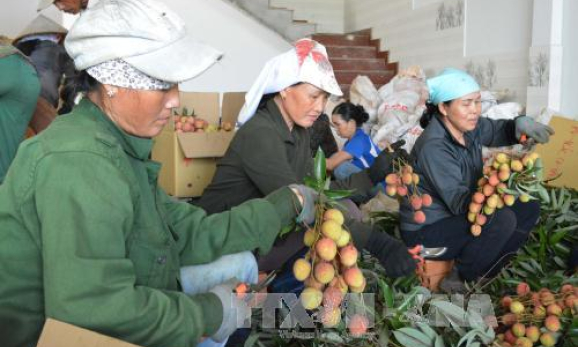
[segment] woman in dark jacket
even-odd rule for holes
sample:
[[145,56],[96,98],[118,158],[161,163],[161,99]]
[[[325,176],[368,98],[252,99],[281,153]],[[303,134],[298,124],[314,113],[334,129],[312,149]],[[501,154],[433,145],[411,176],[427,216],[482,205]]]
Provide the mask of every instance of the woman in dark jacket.
[[401,207],[401,229],[404,240],[408,246],[422,244],[426,247],[448,247],[448,251],[439,259],[456,260],[455,271],[441,284],[442,290],[451,291],[464,290],[462,280],[474,280],[482,276],[496,274],[504,264],[505,257],[514,253],[523,245],[539,216],[539,204],[535,202],[519,203],[499,210],[490,217],[477,238],[470,233],[470,223],[466,217],[473,193],[477,190],[477,182],[482,176],[482,146],[494,147],[517,144],[523,132],[541,144],[547,142],[552,132],[550,128],[524,116],[513,120],[493,120],[481,117],[481,103],[480,88],[473,78],[460,70],[448,69],[438,76],[429,80],[430,101],[420,123],[425,129],[413,148],[414,170],[420,176],[419,186],[420,192],[430,194],[433,198],[432,206],[423,209],[427,217],[424,225],[414,221],[412,207],[406,201]]
[[[342,94],[336,81],[324,47],[313,40],[304,39],[298,41],[293,49],[269,61],[248,93],[239,120],[243,124],[236,134],[226,154],[217,165],[217,170],[212,182],[206,189],[198,204],[209,213],[225,211],[250,199],[262,197],[287,184],[301,183],[311,171],[313,162],[310,151],[310,139],[308,130],[323,111],[329,94],[338,95]],[[382,231],[360,223],[356,223],[350,227],[356,245],[367,250],[378,258],[390,276],[399,276],[411,273],[415,268],[415,264],[402,242],[394,239]],[[353,175],[346,180],[333,182],[332,187],[340,189],[356,189],[356,194],[365,196],[376,183],[383,181],[387,173],[391,171],[391,160],[397,153],[383,153],[370,169]],[[267,271],[279,268],[303,247],[302,235],[292,233],[285,239],[279,240],[271,252],[259,260],[259,269]]]

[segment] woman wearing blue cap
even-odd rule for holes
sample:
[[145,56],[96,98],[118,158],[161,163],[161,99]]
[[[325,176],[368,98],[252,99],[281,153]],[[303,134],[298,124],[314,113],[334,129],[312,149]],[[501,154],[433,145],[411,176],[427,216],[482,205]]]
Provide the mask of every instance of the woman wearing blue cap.
[[493,147],[517,144],[523,133],[540,143],[546,143],[553,132],[551,128],[524,116],[511,120],[492,120],[481,116],[481,100],[480,87],[472,77],[460,70],[446,69],[439,75],[427,81],[430,98],[420,122],[425,129],[413,148],[412,154],[414,170],[420,177],[419,190],[434,197],[432,205],[424,210],[426,217],[425,225],[414,222],[412,208],[407,202],[401,205],[401,223],[402,237],[408,246],[422,244],[426,247],[447,247],[448,251],[439,260],[455,260],[454,271],[440,284],[441,290],[456,292],[464,289],[463,280],[471,281],[487,275],[495,275],[503,266],[508,255],[514,254],[523,244],[539,216],[539,204],[534,202],[515,204],[497,211],[483,227],[481,234],[476,237],[470,233],[470,223],[466,217],[472,197],[477,187],[477,182],[482,176],[482,146]]

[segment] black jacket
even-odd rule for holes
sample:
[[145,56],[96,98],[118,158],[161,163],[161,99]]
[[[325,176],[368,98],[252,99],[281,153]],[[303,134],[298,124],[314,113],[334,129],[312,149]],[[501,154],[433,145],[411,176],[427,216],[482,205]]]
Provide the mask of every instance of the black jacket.
[[[255,198],[262,198],[278,188],[295,183],[303,183],[304,179],[311,171],[313,164],[310,146],[310,136],[307,130],[296,125],[291,132],[281,114],[274,100],[270,99],[264,107],[259,109],[255,115],[239,129],[232,141],[224,157],[219,161],[215,175],[210,185],[206,188],[197,204],[210,213],[222,212],[236,206],[245,201]],[[331,188],[340,189],[356,189],[360,195],[367,195],[373,185],[366,171],[362,171],[346,180],[333,182]]]
[[448,217],[463,214],[465,218],[472,195],[477,190],[477,182],[482,176],[483,165],[482,156],[482,146],[493,147],[511,145],[517,143],[515,135],[515,125],[513,120],[493,120],[482,117],[474,130],[465,134],[466,146],[461,145],[451,134],[439,117],[435,116],[413,146],[412,154],[414,171],[421,177],[418,186],[421,193],[426,193],[432,195],[433,201],[432,206],[422,209],[426,215],[426,224],[418,224],[413,221],[413,210],[405,198],[400,206],[401,230],[413,231]]

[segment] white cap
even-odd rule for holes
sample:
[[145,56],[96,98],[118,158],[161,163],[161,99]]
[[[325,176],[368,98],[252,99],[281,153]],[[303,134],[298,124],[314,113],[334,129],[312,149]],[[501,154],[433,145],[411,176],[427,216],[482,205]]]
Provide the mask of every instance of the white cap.
[[263,95],[275,93],[300,82],[309,83],[335,96],[342,96],[343,94],[336,80],[332,66],[328,59],[327,53],[325,47],[316,41],[309,39],[302,39],[297,41],[292,49],[284,53],[273,58],[267,62],[257,79],[253,84],[245,96],[245,103],[238,117],[238,123],[241,125],[250,119],[255,113]]
[[221,58],[222,53],[211,47],[197,41],[190,36],[181,18],[161,2],[152,0],[102,0],[84,12],[69,31],[65,43],[66,50],[74,60],[77,69],[81,70],[114,59],[121,59],[147,75],[167,82],[176,83],[191,79],[204,71]]

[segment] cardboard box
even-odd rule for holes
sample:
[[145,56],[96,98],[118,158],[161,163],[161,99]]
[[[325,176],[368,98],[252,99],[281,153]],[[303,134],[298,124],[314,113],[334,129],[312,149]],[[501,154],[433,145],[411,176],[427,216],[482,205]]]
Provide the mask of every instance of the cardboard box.
[[543,160],[545,168],[545,179],[550,179],[555,177],[559,174],[563,174],[558,178],[548,183],[551,185],[561,187],[566,186],[574,189],[578,189],[578,175],[575,174],[578,167],[578,121],[571,120],[563,117],[554,116],[549,125],[555,129],[555,135],[551,136],[549,143],[542,145],[538,145],[536,149],[541,156]]
[[46,321],[37,345],[37,347],[139,347],[139,346],[113,338],[85,329],[77,327],[73,325],[48,318]]
[[[155,143],[152,152],[152,159],[163,164],[159,176],[159,185],[169,194],[176,197],[195,197],[200,196],[206,187],[211,181],[216,169],[217,160],[224,155],[234,135],[234,131],[224,131],[197,133],[177,133],[172,122],[155,139]],[[220,124],[220,120],[235,124],[239,112],[244,102],[244,93],[223,93],[222,112],[220,112],[220,93],[193,93],[181,92],[181,110],[184,106],[190,111],[194,111],[195,115],[207,121],[211,124]]]

